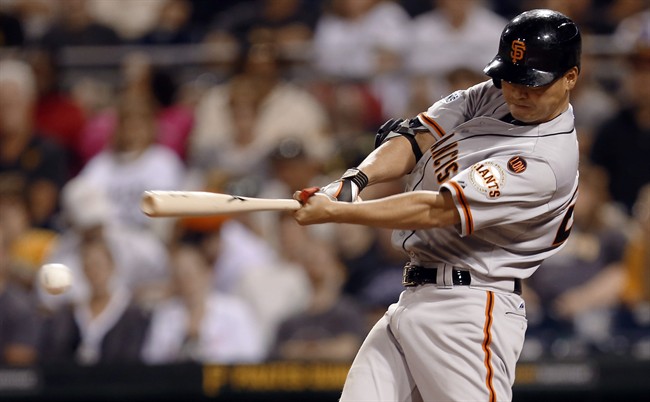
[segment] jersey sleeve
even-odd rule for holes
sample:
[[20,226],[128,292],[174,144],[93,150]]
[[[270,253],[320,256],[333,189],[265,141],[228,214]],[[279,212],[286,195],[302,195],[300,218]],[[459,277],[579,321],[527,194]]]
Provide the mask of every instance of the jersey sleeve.
[[462,171],[441,186],[441,191],[445,190],[451,193],[461,218],[461,224],[458,229],[461,236],[467,236],[478,230],[488,227],[533,219],[548,211],[548,205],[557,189],[555,175],[549,165],[542,159],[518,156],[505,156],[483,160]]
[[458,90],[441,99],[428,108],[426,112],[420,113],[417,117],[421,124],[427,128],[437,140],[439,139],[459,125],[476,116],[481,103],[489,102],[492,98],[498,94],[494,89],[491,81],[486,81],[464,90]]

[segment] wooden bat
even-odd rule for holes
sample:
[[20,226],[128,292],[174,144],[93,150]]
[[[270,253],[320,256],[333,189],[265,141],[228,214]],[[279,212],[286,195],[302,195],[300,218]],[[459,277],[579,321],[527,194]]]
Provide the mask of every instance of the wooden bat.
[[274,199],[247,197],[212,192],[198,191],[145,191],[142,196],[141,209],[148,217],[182,217],[242,213],[242,212],[296,210],[300,208],[300,203],[293,199]]

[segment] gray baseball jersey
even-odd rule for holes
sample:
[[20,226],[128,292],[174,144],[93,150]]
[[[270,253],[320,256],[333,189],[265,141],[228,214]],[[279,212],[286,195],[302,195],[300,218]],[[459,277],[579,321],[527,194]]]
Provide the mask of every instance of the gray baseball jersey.
[[426,266],[436,262],[446,263],[488,278],[526,278],[536,270],[544,259],[558,251],[568,235],[572,221],[572,207],[577,197],[578,177],[578,146],[571,107],[553,120],[539,125],[519,125],[500,120],[510,112],[501,92],[489,80],[466,90],[458,91],[437,102],[417,117],[438,141],[424,155],[410,175],[406,190],[449,190],[461,216],[461,225],[455,228],[440,228],[412,231],[395,231],[393,238],[394,245],[405,250],[414,264]]

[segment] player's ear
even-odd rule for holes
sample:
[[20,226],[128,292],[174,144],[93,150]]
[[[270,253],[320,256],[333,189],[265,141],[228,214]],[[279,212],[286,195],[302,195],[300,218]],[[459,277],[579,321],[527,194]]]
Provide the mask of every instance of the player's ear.
[[567,89],[567,90],[571,90],[575,87],[579,74],[579,70],[577,66],[574,66],[565,73],[564,77],[566,81]]

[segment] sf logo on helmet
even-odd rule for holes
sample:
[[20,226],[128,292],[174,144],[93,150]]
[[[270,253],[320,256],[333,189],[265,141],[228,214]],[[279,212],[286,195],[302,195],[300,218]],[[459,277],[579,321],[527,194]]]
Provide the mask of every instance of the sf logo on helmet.
[[516,63],[524,58],[524,53],[526,49],[526,47],[525,42],[524,42],[520,40],[513,40],[511,46],[512,51],[510,53],[511,58],[513,63]]

